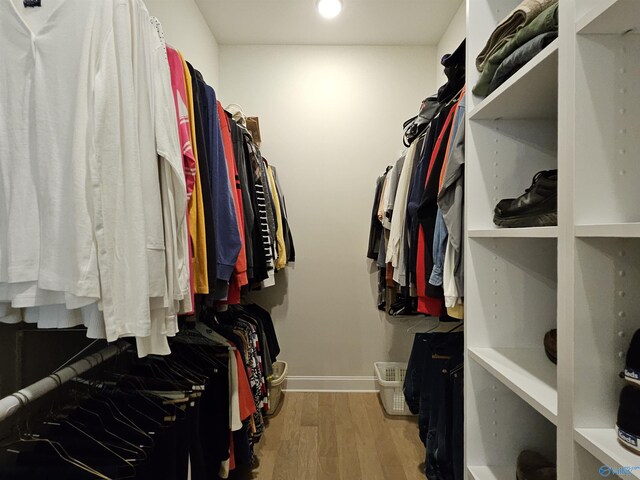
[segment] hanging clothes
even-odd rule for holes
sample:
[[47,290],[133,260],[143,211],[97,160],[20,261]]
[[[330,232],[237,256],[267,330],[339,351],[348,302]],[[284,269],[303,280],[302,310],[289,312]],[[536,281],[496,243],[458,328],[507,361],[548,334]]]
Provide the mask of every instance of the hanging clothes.
[[[394,316],[423,314],[449,321],[463,318],[462,212],[464,185],[462,167],[464,163],[464,130],[465,40],[453,53],[441,59],[448,80],[435,95],[423,100],[419,115],[405,124],[406,130],[404,138],[410,148],[377,181],[370,222],[367,257],[376,261],[378,269],[378,308]],[[448,229],[456,230],[451,238]],[[442,207],[438,204],[442,192]]]
[[194,157],[195,175],[193,193],[189,205],[189,215],[190,235],[193,248],[194,294],[209,294],[209,280],[207,260],[207,237],[206,228],[207,218],[204,211],[204,199],[201,181],[196,136],[195,113],[191,74],[187,64],[181,54],[177,52],[182,61],[185,80],[187,104],[189,113],[191,140],[191,144]]
[[275,283],[275,273],[295,258],[284,198],[274,167],[267,167],[249,133],[224,112],[213,89],[179,51],[166,46],[160,21],[150,16],[142,0],[106,0],[95,5],[77,0],[64,0],[54,5],[46,3],[26,12],[10,1],[0,4],[0,39],[6,46],[3,59],[12,66],[0,88],[0,108],[5,114],[0,122],[0,169],[5,173],[0,191],[0,322],[11,323],[24,321],[48,328],[66,328],[84,325],[90,338],[135,337],[139,355],[169,355],[169,339],[178,333],[178,314],[199,314],[200,307],[221,299],[238,304],[241,292]]

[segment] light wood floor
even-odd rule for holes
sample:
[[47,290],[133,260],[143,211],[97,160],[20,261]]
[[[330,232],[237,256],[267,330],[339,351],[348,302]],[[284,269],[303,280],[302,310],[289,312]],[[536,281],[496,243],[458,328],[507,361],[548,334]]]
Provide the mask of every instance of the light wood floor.
[[286,393],[279,413],[270,419],[266,432],[256,450],[261,465],[251,473],[235,472],[231,479],[283,480],[424,480],[422,469],[425,451],[419,437],[416,417],[386,417],[376,393]]

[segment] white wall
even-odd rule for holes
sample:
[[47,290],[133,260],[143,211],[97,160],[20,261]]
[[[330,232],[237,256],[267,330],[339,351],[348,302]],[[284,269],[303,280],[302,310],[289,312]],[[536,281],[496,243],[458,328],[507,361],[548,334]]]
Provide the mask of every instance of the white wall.
[[437,53],[436,60],[437,64],[436,73],[436,83],[438,87],[446,82],[446,77],[444,74],[443,68],[439,63],[441,59],[445,54],[453,52],[466,36],[466,1],[463,1],[437,46]]
[[151,15],[156,16],[162,24],[167,43],[178,49],[193,66],[202,73],[207,83],[217,89],[219,85],[219,49],[217,41],[206,22],[194,0],[144,0]]
[[253,295],[255,300],[272,311],[282,348],[281,358],[289,362],[289,376],[373,376],[373,362],[389,360],[408,361],[413,335],[406,331],[412,320],[400,322],[387,319],[376,308],[377,274],[366,254],[370,218],[376,178],[397,158],[402,149],[402,123],[418,112],[421,101],[435,90],[435,48],[420,47],[220,46],[220,91],[223,104],[238,103],[247,114],[259,116],[263,141],[262,150],[265,157],[276,165],[285,194],[297,253],[297,265],[278,275],[278,286]]

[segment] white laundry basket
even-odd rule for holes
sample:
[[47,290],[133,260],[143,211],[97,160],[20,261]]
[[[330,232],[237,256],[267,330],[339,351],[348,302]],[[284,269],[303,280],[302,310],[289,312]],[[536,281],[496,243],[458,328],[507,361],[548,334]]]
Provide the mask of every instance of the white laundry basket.
[[384,408],[389,415],[412,415],[405,401],[403,390],[403,384],[407,369],[407,363],[393,362],[375,362],[374,366],[379,387],[379,392]]
[[268,415],[273,415],[276,411],[281,399],[283,382],[286,378],[288,367],[287,362],[281,361],[277,361],[273,363],[273,377],[269,385],[269,396],[270,402]]

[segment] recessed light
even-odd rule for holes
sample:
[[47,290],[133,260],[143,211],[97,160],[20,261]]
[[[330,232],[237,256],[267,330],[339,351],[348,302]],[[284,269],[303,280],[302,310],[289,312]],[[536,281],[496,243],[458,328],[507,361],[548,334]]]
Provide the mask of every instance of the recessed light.
[[321,15],[325,18],[330,19],[335,17],[341,13],[342,7],[342,0],[318,0],[317,5],[318,10]]

